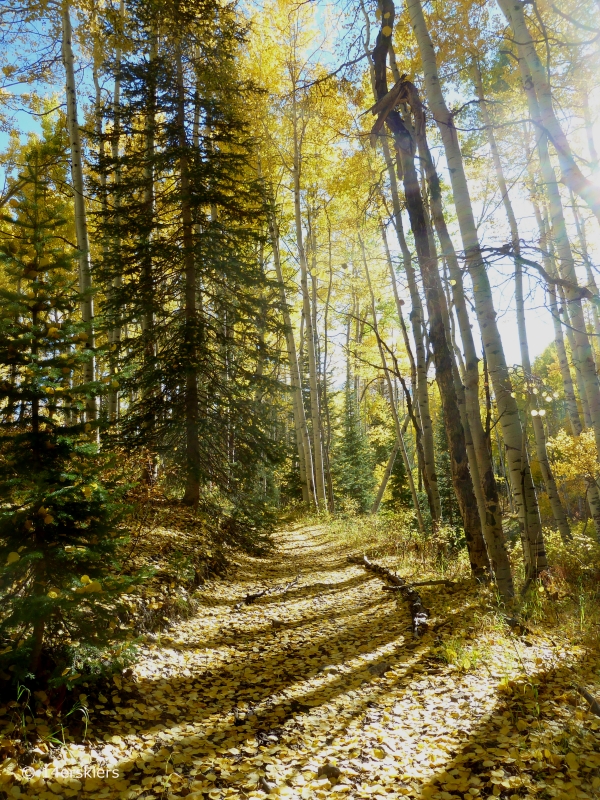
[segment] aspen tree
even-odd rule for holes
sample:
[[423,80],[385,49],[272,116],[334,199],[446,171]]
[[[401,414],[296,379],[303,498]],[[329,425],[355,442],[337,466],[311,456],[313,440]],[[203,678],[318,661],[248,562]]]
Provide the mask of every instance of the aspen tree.
[[400,450],[403,460],[413,501],[413,505],[417,519],[418,526],[421,533],[425,533],[425,528],[420,508],[404,440],[403,433],[394,399],[394,392],[384,348],[379,334],[375,302],[366,255],[362,238],[359,233],[359,240],[370,299],[374,331],[376,336],[382,367],[388,388],[390,406],[396,434],[397,444]]
[[[70,5],[68,0],[62,0],[62,56],[66,79],[67,119],[70,147],[70,159],[77,245],[79,252],[79,285],[81,297],[81,316],[86,326],[87,336],[85,346],[89,353],[84,365],[84,379],[89,384],[95,380],[94,331],[94,304],[92,290],[92,275],[89,236],[85,200],[85,191],[83,169],[83,155],[78,117],[78,102],[75,78],[74,59],[72,44],[72,29],[70,15]],[[88,421],[95,420],[97,416],[97,403],[91,392],[86,402],[86,417]]]
[[539,105],[539,111],[536,117],[541,132],[550,138],[556,151],[561,170],[561,178],[567,186],[584,200],[600,222],[600,189],[584,176],[573,155],[567,138],[556,116],[553,105],[552,91],[547,73],[538,54],[525,17],[524,4],[521,0],[498,0],[499,5],[513,31],[521,56],[526,62],[528,76]]
[[271,210],[269,214],[269,232],[275,269],[279,288],[281,304],[285,327],[286,342],[292,393],[292,402],[301,481],[304,502],[308,505],[318,506],[315,492],[312,453],[302,394],[301,376],[299,368],[296,347],[287,298],[279,251],[279,232],[274,214]]
[[[480,106],[498,184],[510,231],[512,249],[515,256],[515,296],[517,323],[522,366],[525,374],[525,379],[529,380],[532,372],[526,326],[523,290],[523,276],[520,258],[521,250],[518,226],[509,193],[488,107],[484,93],[481,71],[477,59],[472,60],[472,69],[475,87]],[[572,538],[570,529],[547,453],[546,438],[542,417],[533,408],[532,422],[537,457],[557,528],[565,541]]]
[[301,272],[301,284],[309,371],[310,399],[316,496],[319,510],[326,510],[326,493],[320,409],[319,400],[317,366],[312,310],[308,282],[308,265],[304,243],[304,236],[302,222],[301,196],[301,148],[299,128],[300,124],[296,94],[298,90],[295,73],[292,72],[293,170],[294,212],[296,239]]
[[[447,107],[441,88],[434,49],[426,24],[420,0],[407,0],[407,7],[423,65],[425,91],[429,107],[440,132],[447,161],[455,206],[468,269],[472,280],[477,318],[480,326],[498,408],[511,484],[519,517],[527,578],[535,578],[548,567],[537,500],[527,456],[522,447],[522,428],[516,401],[512,396],[512,389],[502,343],[497,323],[491,288],[482,255],[457,132],[452,115]],[[385,6],[393,14],[393,2],[385,0]]]

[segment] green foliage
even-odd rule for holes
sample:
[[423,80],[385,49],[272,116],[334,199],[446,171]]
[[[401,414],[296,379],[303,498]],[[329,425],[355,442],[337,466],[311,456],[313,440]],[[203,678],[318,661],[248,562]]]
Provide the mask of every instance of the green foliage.
[[344,397],[344,406],[340,433],[335,447],[333,468],[334,486],[336,493],[340,499],[350,499],[358,512],[366,512],[372,504],[374,497],[375,481],[373,472],[374,458],[368,439],[362,425],[355,392],[347,386]]
[[20,176],[21,188],[11,201],[11,213],[4,214],[5,235],[0,244],[0,261],[8,282],[0,291],[0,604],[0,667],[3,679],[25,680],[33,674],[39,682],[70,681],[72,659],[81,646],[103,651],[116,637],[115,629],[119,595],[135,580],[120,576],[116,550],[124,540],[117,523],[123,514],[123,484],[110,456],[99,450],[94,427],[80,419],[86,400],[100,393],[101,385],[81,382],[83,367],[92,354],[81,345],[87,334],[77,315],[81,298],[74,285],[74,260],[77,254],[63,234],[67,221],[66,209],[47,177],[47,162],[57,156],[57,143],[52,140],[30,147]]
[[384,502],[385,507],[397,512],[401,508],[412,508],[412,498],[405,466],[404,461],[399,451],[395,459],[388,483],[388,499]]
[[[186,497],[189,484],[199,485],[201,510],[217,509],[215,519],[227,518],[219,528],[223,538],[231,534],[231,544],[255,546],[257,530],[271,524],[270,509],[277,498],[271,474],[282,457],[278,427],[272,424],[272,402],[280,387],[270,374],[275,365],[275,353],[270,350],[269,334],[280,326],[266,310],[276,302],[277,288],[266,279],[260,254],[264,209],[262,188],[250,163],[254,147],[240,109],[254,89],[236,78],[236,51],[243,33],[231,10],[212,2],[195,5],[193,12],[178,4],[132,3],[128,9],[127,33],[135,47],[124,56],[119,68],[121,103],[106,112],[114,121],[100,144],[96,186],[100,198],[108,185],[112,197],[97,217],[98,231],[106,244],[97,274],[106,293],[105,317],[107,334],[116,329],[128,332],[112,345],[112,369],[120,373],[123,392],[118,439],[130,448],[148,448],[164,467],[165,487],[173,497]],[[157,42],[151,33],[168,19],[179,35],[177,44],[162,38]],[[118,135],[121,148],[110,147]]]

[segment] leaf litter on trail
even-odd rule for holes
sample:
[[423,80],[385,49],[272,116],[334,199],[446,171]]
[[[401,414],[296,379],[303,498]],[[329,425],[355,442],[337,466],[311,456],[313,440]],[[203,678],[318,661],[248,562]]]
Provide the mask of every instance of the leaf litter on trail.
[[[212,800],[230,797],[408,797],[446,800],[479,798],[594,798],[600,796],[600,722],[573,684],[598,697],[598,656],[540,631],[519,637],[487,611],[485,597],[468,582],[450,588],[422,587],[422,595],[434,621],[446,623],[417,641],[412,636],[410,615],[402,600],[382,591],[380,579],[346,560],[344,547],[327,536],[326,528],[298,527],[279,536],[278,549],[269,559],[244,559],[233,581],[215,580],[196,593],[198,612],[169,632],[145,643],[130,675],[114,677],[111,689],[90,702],[89,740],[60,747],[40,743],[27,767],[9,756],[1,766],[0,789],[8,798],[121,798]],[[268,593],[231,614],[239,599],[276,585],[288,586],[299,574],[299,580],[284,593]]]

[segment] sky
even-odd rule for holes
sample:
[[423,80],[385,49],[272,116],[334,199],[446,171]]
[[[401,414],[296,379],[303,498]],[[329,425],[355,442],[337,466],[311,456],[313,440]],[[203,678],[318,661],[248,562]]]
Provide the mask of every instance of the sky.
[[[509,364],[521,363],[515,312],[511,262],[505,262],[490,268],[490,279],[494,288],[494,297],[498,322],[504,345],[506,358]],[[527,312],[527,328],[531,359],[539,356],[553,340],[554,336],[552,319],[545,306],[545,294],[538,280],[524,276]],[[526,200],[512,196],[517,215],[522,238],[534,241],[537,237],[532,209]],[[29,132],[40,131],[39,119],[23,111],[15,115],[16,124],[24,136]],[[331,69],[336,67],[335,46],[328,46],[315,53],[315,58]],[[88,103],[90,99],[89,70],[84,67],[78,74],[80,85],[80,102]],[[505,232],[505,241],[510,240],[503,219],[504,211],[501,203],[494,212],[496,224],[494,238],[502,237],[503,227]],[[589,226],[591,235],[591,249],[598,265],[600,249],[596,226]],[[61,94],[62,88],[58,82],[57,85],[37,86],[40,92]],[[326,16],[323,12],[325,2],[317,4],[316,23],[322,28]],[[8,135],[0,130],[0,150],[4,150],[8,143]],[[453,237],[457,251],[461,251],[459,231],[453,230]],[[438,167],[443,174],[445,170],[445,159],[440,154]],[[600,149],[600,131],[596,125],[596,142]],[[483,235],[488,236],[485,223],[481,229]],[[30,91],[32,87],[26,86],[24,91]],[[394,237],[389,237],[392,248]],[[60,81],[60,67],[57,72]]]

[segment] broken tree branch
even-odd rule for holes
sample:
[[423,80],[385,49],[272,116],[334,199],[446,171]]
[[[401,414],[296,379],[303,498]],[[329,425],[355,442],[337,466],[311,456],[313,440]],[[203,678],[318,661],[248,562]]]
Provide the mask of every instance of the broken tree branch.
[[265,589],[255,593],[248,593],[245,598],[234,606],[233,611],[238,611],[243,605],[250,605],[260,598],[277,593],[285,593],[297,584],[300,576],[298,575],[295,579],[286,584]]
[[404,600],[408,603],[412,621],[413,635],[418,638],[428,629],[429,612],[424,606],[420,596],[416,590],[409,585],[400,577],[387,568],[370,561],[366,556],[359,557],[347,556],[347,562],[361,565],[366,569],[378,575],[401,593]]
[[[407,583],[406,585],[411,587],[418,586],[425,586],[440,585],[453,586],[457,584],[453,581],[442,579],[436,580],[430,580],[415,582]],[[392,585],[394,586],[383,586],[381,590],[390,591],[398,591],[404,587]]]
[[584,697],[589,704],[589,710],[595,715],[600,717],[600,702],[588,691],[583,687],[576,685],[575,686],[576,691]]

